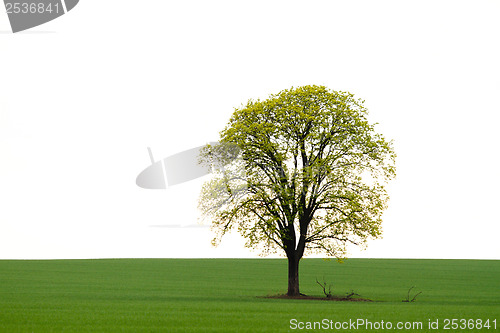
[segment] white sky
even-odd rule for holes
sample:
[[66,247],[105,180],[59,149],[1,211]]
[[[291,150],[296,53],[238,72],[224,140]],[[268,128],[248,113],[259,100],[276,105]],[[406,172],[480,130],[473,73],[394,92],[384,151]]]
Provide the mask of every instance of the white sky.
[[499,172],[500,70],[500,1],[178,1],[82,0],[69,14],[23,33],[12,34],[5,12],[0,13],[0,258],[207,257],[252,257],[258,254],[245,249],[239,237],[228,237],[218,249],[210,246],[211,235],[208,229],[150,227],[154,225],[193,224],[197,218],[196,202],[202,179],[163,190],[145,190],[135,186],[135,176],[151,163],[146,147],[151,146],[156,160],[215,140],[234,109],[251,98],[264,98],[283,89],[306,84],[325,85],[332,89],[348,91],[365,100],[372,120],[380,123],[378,130],[396,143],[398,176],[389,189],[392,198],[384,218],[384,239],[370,242],[366,251],[350,250],[354,257],[437,258],[500,258]]

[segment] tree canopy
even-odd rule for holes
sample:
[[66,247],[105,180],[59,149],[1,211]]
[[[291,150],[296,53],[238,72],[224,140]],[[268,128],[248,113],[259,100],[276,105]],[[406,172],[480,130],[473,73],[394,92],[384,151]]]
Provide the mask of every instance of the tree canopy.
[[245,238],[249,248],[260,248],[266,253],[284,250],[289,262],[289,296],[298,295],[298,262],[306,252],[321,252],[329,256],[340,258],[346,254],[346,244],[364,245],[368,239],[381,237],[382,213],[387,206],[388,196],[385,186],[395,175],[395,154],[392,143],[375,131],[375,125],[368,122],[363,100],[355,99],[352,93],[330,90],[323,86],[304,86],[281,91],[265,100],[251,100],[245,105],[235,110],[226,127],[220,134],[219,145],[207,145],[200,159],[215,166],[215,176],[204,185],[200,197],[199,206],[204,214],[212,219],[212,229],[216,231],[215,244],[231,229],[237,229]]

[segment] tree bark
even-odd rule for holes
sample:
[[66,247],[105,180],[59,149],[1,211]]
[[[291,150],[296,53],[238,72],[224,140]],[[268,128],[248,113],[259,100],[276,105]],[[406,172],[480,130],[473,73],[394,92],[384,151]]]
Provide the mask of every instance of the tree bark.
[[299,286],[299,265],[300,257],[299,257],[296,254],[288,256],[288,289],[287,296],[298,296],[300,295]]

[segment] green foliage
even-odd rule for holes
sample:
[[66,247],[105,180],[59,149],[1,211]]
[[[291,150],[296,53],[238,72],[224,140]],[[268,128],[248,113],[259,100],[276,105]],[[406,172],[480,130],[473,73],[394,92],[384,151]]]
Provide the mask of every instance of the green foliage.
[[387,206],[388,196],[385,189],[386,182],[395,176],[395,154],[392,143],[376,132],[373,125],[366,120],[367,112],[362,100],[356,99],[351,93],[333,91],[321,86],[306,86],[283,91],[263,101],[251,100],[243,107],[236,109],[225,129],[220,133],[220,145],[206,147],[201,158],[203,162],[218,166],[216,176],[203,187],[200,197],[199,206],[203,213],[212,220],[213,229],[217,232],[213,243],[218,243],[223,235],[231,229],[236,229],[246,238],[248,247],[253,248],[261,247],[264,254],[282,249],[288,254],[295,252],[300,259],[306,250],[320,252],[339,258],[344,255],[346,243],[363,244],[370,238],[378,238],[381,234],[381,216]]

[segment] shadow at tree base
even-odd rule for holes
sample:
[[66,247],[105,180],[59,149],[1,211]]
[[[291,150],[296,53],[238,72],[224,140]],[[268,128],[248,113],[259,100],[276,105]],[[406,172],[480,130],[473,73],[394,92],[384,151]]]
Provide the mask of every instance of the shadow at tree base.
[[339,296],[333,295],[330,297],[310,296],[302,294],[299,296],[289,296],[285,294],[277,294],[279,295],[258,296],[259,298],[278,299],[282,299],[305,300],[309,300],[332,301],[339,301],[362,302],[375,302],[369,299],[358,297]]

